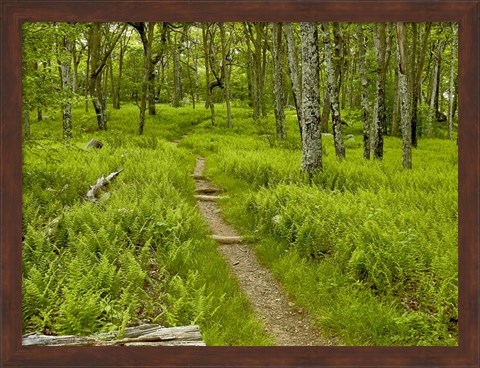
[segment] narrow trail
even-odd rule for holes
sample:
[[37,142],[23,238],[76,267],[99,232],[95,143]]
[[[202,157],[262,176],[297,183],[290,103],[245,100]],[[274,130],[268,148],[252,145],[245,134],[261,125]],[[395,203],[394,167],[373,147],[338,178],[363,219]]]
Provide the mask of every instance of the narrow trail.
[[193,175],[196,185],[195,189],[199,210],[210,226],[214,238],[219,244],[219,250],[229,265],[233,274],[237,279],[242,290],[249,300],[251,305],[255,312],[265,324],[266,332],[273,336],[277,346],[318,346],[333,345],[334,341],[323,338],[310,322],[308,314],[289,300],[269,271],[259,263],[254,253],[248,245],[242,243],[242,239],[233,227],[228,224],[221,218],[219,206],[214,202],[221,197],[222,193],[218,188],[213,187],[209,180],[203,177],[205,166],[205,161],[203,157],[198,157]]

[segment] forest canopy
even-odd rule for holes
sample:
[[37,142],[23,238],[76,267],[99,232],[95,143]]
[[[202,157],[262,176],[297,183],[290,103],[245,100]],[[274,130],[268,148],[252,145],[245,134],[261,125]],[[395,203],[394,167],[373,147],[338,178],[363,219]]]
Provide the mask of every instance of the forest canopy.
[[[457,25],[442,23],[381,23],[375,24],[327,23],[303,29],[299,24],[237,23],[167,23],[132,22],[128,23],[25,23],[23,35],[24,111],[24,136],[29,137],[30,116],[26,112],[37,111],[37,121],[51,114],[48,110],[63,109],[63,138],[72,137],[71,106],[83,100],[88,111],[90,103],[96,112],[98,130],[107,130],[108,108],[119,109],[122,104],[136,104],[139,108],[138,133],[143,134],[146,114],[156,115],[155,103],[166,103],[176,107],[186,105],[210,108],[212,125],[216,125],[215,104],[225,103],[227,107],[227,126],[233,126],[231,104],[251,107],[253,119],[259,127],[264,126],[266,117],[273,112],[276,126],[275,133],[277,140],[285,139],[285,109],[296,109],[300,131],[310,126],[310,117],[302,124],[301,113],[310,106],[303,105],[302,92],[315,95],[304,99],[314,102],[312,119],[321,130],[304,134],[304,150],[311,149],[310,135],[320,139],[320,133],[333,133],[337,157],[345,157],[343,127],[351,125],[363,130],[364,157],[381,159],[383,155],[383,136],[404,136],[403,167],[411,168],[411,146],[417,147],[419,137],[434,137],[455,139],[457,124]],[[317,80],[310,84],[319,86],[310,91],[308,74],[310,69]],[[311,164],[303,162],[304,169],[308,171]],[[315,164],[320,168],[320,159]]]

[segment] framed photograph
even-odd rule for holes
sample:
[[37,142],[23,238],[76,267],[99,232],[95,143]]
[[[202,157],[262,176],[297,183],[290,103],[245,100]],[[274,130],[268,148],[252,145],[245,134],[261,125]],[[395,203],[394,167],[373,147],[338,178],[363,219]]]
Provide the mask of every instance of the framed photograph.
[[[1,366],[9,367],[198,367],[254,366],[391,367],[479,367],[480,125],[480,0],[399,1],[215,0],[50,0],[43,1],[1,0],[0,135]],[[64,344],[25,342],[66,335],[73,337]],[[354,167],[367,158],[370,172],[361,174]],[[310,317],[322,309],[323,317]]]

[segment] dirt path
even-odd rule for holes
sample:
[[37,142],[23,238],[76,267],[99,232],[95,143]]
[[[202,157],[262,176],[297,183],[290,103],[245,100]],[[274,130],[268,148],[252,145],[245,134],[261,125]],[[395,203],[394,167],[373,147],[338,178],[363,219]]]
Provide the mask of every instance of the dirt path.
[[196,183],[196,195],[200,211],[210,226],[213,236],[219,242],[219,250],[226,260],[239,283],[242,290],[247,296],[255,312],[265,322],[266,332],[274,337],[277,345],[284,346],[288,345],[297,346],[333,345],[333,341],[321,337],[318,331],[310,324],[308,315],[288,299],[269,271],[259,263],[254,253],[247,244],[241,244],[241,239],[235,229],[224,221],[220,215],[220,209],[214,200],[223,194],[202,176],[205,168],[205,160],[199,156],[193,175]]

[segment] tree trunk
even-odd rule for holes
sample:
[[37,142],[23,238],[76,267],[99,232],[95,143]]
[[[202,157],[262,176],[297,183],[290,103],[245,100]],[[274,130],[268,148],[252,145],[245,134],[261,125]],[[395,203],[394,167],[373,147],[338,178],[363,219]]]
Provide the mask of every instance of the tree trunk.
[[272,23],[272,42],[273,48],[272,48],[274,72],[273,78],[274,90],[274,104],[276,127],[276,133],[277,139],[282,140],[286,138],[285,122],[284,101],[283,84],[282,61],[281,47],[282,47],[282,23]]
[[363,25],[360,23],[357,24],[358,40],[358,45],[359,55],[358,53],[361,82],[362,89],[361,92],[361,102],[363,114],[363,143],[364,147],[363,154],[364,159],[370,159],[370,133],[369,114],[368,91],[368,83],[366,71],[365,46],[365,38],[363,30]]
[[[421,48],[419,49],[419,53],[418,62],[414,63],[411,67],[412,69],[415,68],[415,76],[412,83],[412,109],[411,116],[412,146],[416,148],[417,146],[417,133],[418,105],[421,95],[422,75],[424,62],[427,49],[427,44],[431,28],[432,23],[428,22],[426,25],[421,44]],[[415,22],[413,23],[414,31],[416,28]]]
[[72,80],[72,91],[74,94],[77,93],[78,87],[78,66],[80,62],[80,58],[77,52],[77,51],[76,47],[77,43],[75,39],[72,42],[72,47],[71,51],[73,67]]
[[22,103],[23,127],[23,132],[24,138],[29,138],[30,136],[30,114],[28,106],[26,102],[24,100]]
[[195,44],[194,62],[195,76],[195,98],[197,103],[200,103],[199,84],[198,62],[197,40],[196,39]]
[[[84,94],[85,100],[85,112],[89,112],[89,102],[88,98],[90,91],[90,73],[91,53],[91,48],[90,44],[89,44],[87,48],[87,54],[86,71],[85,92],[85,96]],[[89,34],[89,38],[88,43],[90,43],[90,33]]]
[[212,100],[212,91],[210,88],[210,60],[209,62],[210,57],[209,36],[209,30],[208,32],[209,25],[206,23],[202,23],[202,34],[204,50],[205,69],[206,85],[206,95],[205,108],[210,108],[211,112],[211,121],[213,126],[216,125],[214,108]]
[[319,60],[317,23],[303,23],[301,25],[302,55],[302,158],[302,169],[309,175],[310,183],[313,175],[316,171],[322,170],[322,152],[319,107]]
[[436,53],[433,55],[435,60],[434,63],[434,68],[432,72],[431,79],[432,85],[430,98],[429,113],[429,117],[425,129],[425,134],[428,138],[431,134],[432,128],[437,119],[436,120],[436,115],[438,107],[438,97],[439,83],[439,79],[441,60],[441,55],[443,51],[443,40],[438,41]]
[[182,96],[182,87],[181,82],[182,84],[181,77],[182,73],[180,61],[180,47],[177,43],[177,39],[175,36],[175,45],[173,49],[173,63],[174,85],[174,92],[172,102],[173,107],[177,108],[181,106]]
[[154,23],[148,22],[150,23],[146,23],[146,29],[144,33],[145,40],[144,47],[144,63],[142,85],[142,91],[141,98],[139,119],[138,132],[139,136],[143,134],[147,105],[147,101],[149,89],[150,77],[152,73],[152,47],[154,31]]
[[[400,93],[395,93],[394,98],[392,114],[392,121],[391,136],[395,137],[398,136],[399,118]],[[398,70],[396,68],[395,72],[395,76],[393,84],[398,92],[400,89]]]
[[262,73],[262,64],[265,61],[262,54],[262,47],[264,44],[262,43],[263,25],[259,23],[244,23],[244,32],[250,57],[249,64],[251,65],[252,75],[251,82],[252,80],[252,86],[251,90],[252,94],[253,118],[258,127],[259,125],[260,127],[263,108],[263,102],[264,98],[263,93],[264,89],[263,88],[264,85],[263,80],[264,76]]
[[71,71],[71,41],[64,35],[62,42],[62,53],[61,57],[62,59],[59,66],[61,74],[61,80],[63,95],[62,108],[63,138],[68,139],[72,138],[72,119],[71,100],[72,94]]
[[120,109],[120,105],[121,105],[120,101],[121,97],[121,87],[123,71],[124,54],[125,54],[126,45],[122,44],[120,48],[119,59],[119,69],[117,79],[117,81],[115,85],[114,97],[114,101],[113,108],[118,109]]
[[230,98],[230,73],[229,56],[230,50],[227,50],[227,44],[225,34],[225,30],[224,23],[219,23],[219,26],[221,38],[222,62],[221,66],[222,70],[221,73],[223,77],[223,81],[225,101],[227,110],[227,124],[229,128],[232,128],[232,120]]
[[375,159],[383,159],[383,138],[385,122],[385,96],[386,74],[386,27],[385,23],[376,23],[373,35],[377,67],[376,72],[377,76],[376,87],[376,95],[370,139],[371,139],[371,150],[373,153]]
[[328,126],[330,114],[331,107],[330,106],[330,100],[328,92],[328,88],[325,88],[324,92],[323,101],[322,113],[321,120],[322,132],[327,133],[328,133]]
[[88,45],[89,45],[90,59],[89,91],[96,114],[98,129],[101,130],[107,130],[107,122],[106,101],[103,90],[102,77],[107,60],[124,31],[126,24],[121,28],[110,43],[106,44],[102,48],[102,36],[103,28],[101,23],[92,23],[90,27]]
[[408,54],[405,28],[404,23],[398,22],[397,25],[397,41],[398,45],[397,52],[398,52],[399,90],[401,101],[401,114],[402,136],[402,164],[404,169],[411,169],[412,167],[411,120],[410,115],[410,102],[411,100],[408,85],[409,87],[409,75]]
[[340,109],[339,100],[339,81],[340,77],[337,73],[339,69],[339,64],[336,65],[333,54],[330,32],[328,23],[322,23],[323,39],[325,50],[325,55],[327,66],[327,75],[328,93],[330,100],[330,104],[332,116],[332,124],[336,156],[339,158],[345,158],[345,149],[341,127]]
[[451,54],[450,65],[450,70],[449,93],[449,97],[448,120],[448,137],[451,141],[453,138],[453,105],[455,90],[454,84],[455,76],[455,70],[456,48],[456,35],[454,25],[451,25],[452,29]]
[[113,107],[116,103],[115,98],[116,100],[116,96],[115,91],[116,90],[114,74],[113,69],[113,62],[110,61],[108,64],[108,69],[110,77],[111,95],[112,101],[112,105]]
[[290,77],[292,85],[292,91],[297,115],[300,137],[302,140],[302,124],[301,111],[302,113],[301,105],[302,97],[298,66],[297,49],[295,41],[293,34],[292,27],[291,23],[283,23],[283,31],[285,32],[287,48],[287,52],[289,67]]

